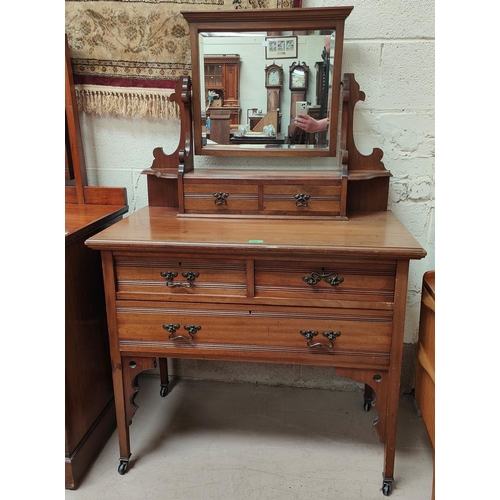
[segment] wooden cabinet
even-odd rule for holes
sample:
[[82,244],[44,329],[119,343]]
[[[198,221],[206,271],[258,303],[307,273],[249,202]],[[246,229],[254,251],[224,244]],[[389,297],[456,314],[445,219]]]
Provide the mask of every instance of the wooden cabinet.
[[112,383],[104,288],[100,256],[85,246],[85,240],[121,219],[128,209],[125,188],[87,186],[85,163],[81,142],[79,120],[68,46],[66,41],[66,152],[65,223],[65,488],[76,489],[90,466],[116,427],[114,396]]
[[[204,80],[206,102],[208,102],[208,92],[211,90],[216,92],[220,97],[221,103],[215,102],[218,105],[230,111],[230,123],[235,125],[240,123],[239,82],[240,59],[239,55],[221,55],[219,56],[206,56],[204,59],[205,82]],[[210,117],[210,107],[205,114]]]
[[435,408],[434,404],[435,386],[435,271],[430,271],[425,273],[423,280],[420,317],[418,351],[418,358],[416,374],[416,380],[415,397],[421,412],[433,446],[434,448],[435,430]]
[[65,488],[76,489],[90,465],[106,442],[116,426],[115,408],[114,404],[102,269],[99,256],[83,244],[86,239],[121,219],[127,208],[119,206],[67,204],[66,208],[65,299]]
[[[430,438],[433,450],[435,449],[435,271],[429,271],[424,274],[422,286],[421,309],[420,316],[418,350],[416,373],[415,398],[421,413]],[[435,496],[435,484],[433,479],[432,496],[433,500]]]

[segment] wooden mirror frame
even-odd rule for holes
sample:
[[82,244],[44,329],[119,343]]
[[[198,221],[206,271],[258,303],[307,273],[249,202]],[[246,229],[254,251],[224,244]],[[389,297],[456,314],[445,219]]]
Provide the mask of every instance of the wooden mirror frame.
[[[344,7],[328,7],[293,9],[280,9],[224,11],[185,11],[181,12],[189,24],[190,32],[192,75],[193,133],[195,154],[202,155],[229,156],[297,156],[299,150],[303,157],[335,157],[337,153],[338,120],[340,109],[340,89],[342,81],[342,58],[345,20],[352,10],[352,6]],[[282,148],[269,148],[257,149],[241,147],[211,148],[202,146],[202,116],[199,35],[204,32],[279,32],[306,32],[320,30],[335,30],[334,63],[332,82],[339,83],[332,86],[330,117],[335,118],[330,120],[328,148]]]

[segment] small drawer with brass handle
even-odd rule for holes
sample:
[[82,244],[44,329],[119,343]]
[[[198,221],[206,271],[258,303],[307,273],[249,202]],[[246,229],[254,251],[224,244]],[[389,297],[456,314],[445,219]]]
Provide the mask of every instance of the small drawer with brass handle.
[[263,186],[263,210],[267,212],[290,212],[299,214],[304,213],[310,213],[340,215],[341,189],[339,181],[333,180],[331,185],[305,184],[271,184]]
[[349,307],[352,302],[361,307],[380,309],[391,309],[394,298],[396,261],[382,259],[378,262],[364,263],[346,258],[318,259],[316,261],[260,260],[255,260],[255,297],[269,299],[273,298],[294,300],[297,305],[310,305],[317,306],[322,305],[329,307],[342,303]]
[[191,182],[187,179],[184,186],[184,205],[186,213],[192,212],[209,213],[217,213],[221,211],[249,211],[253,212],[258,210],[258,186],[253,184],[245,185],[241,185],[222,182],[221,183]]
[[247,296],[247,264],[245,260],[195,259],[189,259],[182,255],[159,255],[154,257],[148,254],[136,256],[118,253],[115,258],[116,266],[117,299],[140,300],[162,300],[168,297],[169,300],[182,300],[187,296],[203,296],[212,298],[216,296]]

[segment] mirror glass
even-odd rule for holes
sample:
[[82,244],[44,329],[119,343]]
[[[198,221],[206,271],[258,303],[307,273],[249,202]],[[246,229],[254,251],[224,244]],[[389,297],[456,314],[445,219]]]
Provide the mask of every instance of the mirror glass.
[[[267,32],[227,32],[217,33],[203,32],[199,34],[200,74],[201,132],[201,145],[205,152],[236,149],[279,150],[288,149],[327,153],[329,149],[329,126],[319,133],[307,133],[298,128],[293,122],[301,103],[304,111],[317,120],[330,117],[328,105],[331,101],[331,70],[334,65],[333,51],[329,49],[335,45],[335,31],[314,31],[304,35],[281,32],[279,36],[269,36]],[[271,65],[281,66],[282,78],[273,70],[267,77],[266,68]],[[300,65],[291,73],[291,65]],[[295,90],[290,89],[291,77]],[[303,68],[304,64],[310,69],[307,73]],[[229,134],[227,125],[225,120],[229,120]]]
[[[344,23],[353,7],[323,7],[300,9],[270,9],[263,12],[252,10],[205,12],[181,12],[190,24],[192,64],[192,85],[193,135],[196,154],[236,156],[296,156],[325,157],[336,156],[338,145],[339,116]],[[320,121],[325,126],[304,131],[293,122],[298,112]]]

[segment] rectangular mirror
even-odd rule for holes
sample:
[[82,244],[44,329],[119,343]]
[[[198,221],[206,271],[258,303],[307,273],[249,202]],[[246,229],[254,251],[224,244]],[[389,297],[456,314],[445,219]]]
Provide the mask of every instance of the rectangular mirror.
[[[353,7],[328,7],[322,8],[249,10],[195,12],[181,12],[190,25],[193,101],[193,134],[196,154],[203,155],[247,156],[296,156],[300,150],[300,156],[324,157],[337,156],[344,24]],[[299,110],[326,125],[321,131],[308,133],[295,125],[294,119]]]

